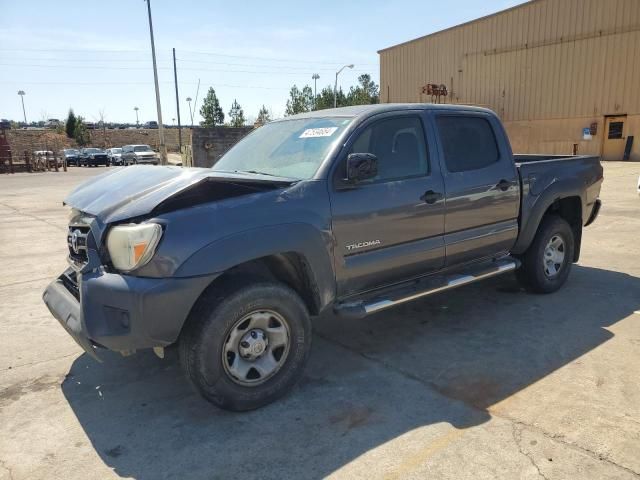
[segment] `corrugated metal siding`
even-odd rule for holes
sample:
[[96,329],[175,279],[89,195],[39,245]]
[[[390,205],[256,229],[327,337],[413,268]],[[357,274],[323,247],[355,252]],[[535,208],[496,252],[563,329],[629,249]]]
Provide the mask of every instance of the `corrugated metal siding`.
[[393,47],[380,51],[382,101],[399,102],[430,101],[425,95],[421,95],[421,87],[429,83],[445,83],[453,95],[446,102],[486,105],[500,114],[505,121],[511,121],[589,117],[620,113],[635,114],[640,112],[640,0],[535,0],[524,5]]

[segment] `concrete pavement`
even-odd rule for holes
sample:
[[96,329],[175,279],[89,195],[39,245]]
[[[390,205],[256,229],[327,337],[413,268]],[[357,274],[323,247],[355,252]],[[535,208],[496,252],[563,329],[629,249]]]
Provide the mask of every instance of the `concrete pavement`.
[[65,268],[67,212],[60,201],[73,186],[105,169],[72,168],[66,173],[0,175],[0,479],[210,478],[322,478],[569,479],[640,478],[640,228],[640,199],[635,192],[640,164],[607,162],[602,196],[604,204],[600,219],[584,231],[583,254],[563,291],[547,296],[526,294],[510,275],[466,287],[350,323],[328,316],[315,320],[312,356],[303,381],[284,399],[258,411],[236,414],[219,410],[199,398],[187,385],[172,350],[163,361],[146,351],[127,358],[108,353],[101,365],[87,357],[50,315],[39,297],[46,284]]

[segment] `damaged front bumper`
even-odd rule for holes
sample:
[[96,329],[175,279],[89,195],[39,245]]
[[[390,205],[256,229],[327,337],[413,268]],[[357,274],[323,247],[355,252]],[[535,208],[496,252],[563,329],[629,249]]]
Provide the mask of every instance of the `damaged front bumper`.
[[175,342],[193,305],[205,288],[215,279],[217,275],[183,278],[146,278],[110,273],[99,270],[86,273],[78,273],[72,269],[68,269],[44,290],[43,299],[52,314],[81,347],[91,356],[97,360],[96,346],[123,353],[130,353],[138,349],[164,347]]

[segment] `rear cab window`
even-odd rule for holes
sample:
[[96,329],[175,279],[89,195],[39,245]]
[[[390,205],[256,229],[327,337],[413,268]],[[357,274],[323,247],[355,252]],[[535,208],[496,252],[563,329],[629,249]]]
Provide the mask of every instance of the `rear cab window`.
[[447,171],[453,173],[477,170],[491,166],[500,160],[500,154],[494,130],[487,118],[476,115],[438,115],[435,119]]

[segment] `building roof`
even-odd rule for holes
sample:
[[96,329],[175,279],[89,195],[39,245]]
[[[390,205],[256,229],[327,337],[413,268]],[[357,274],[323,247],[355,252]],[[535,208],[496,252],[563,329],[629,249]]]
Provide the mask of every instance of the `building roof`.
[[529,0],[523,3],[488,15],[444,29],[413,39],[378,50],[377,53],[379,54],[386,51],[433,36],[440,34],[444,32],[466,26],[504,13],[510,11],[530,6],[533,3],[542,0]]

